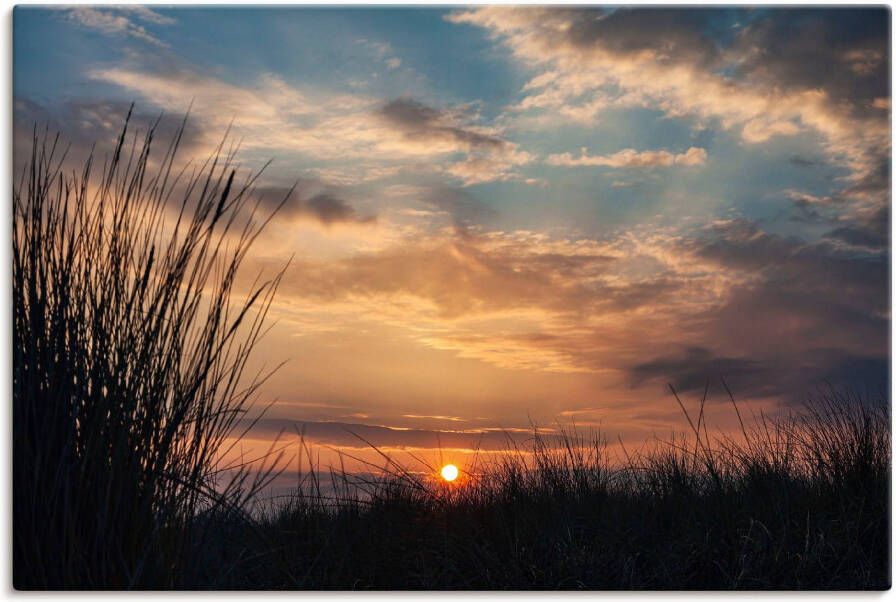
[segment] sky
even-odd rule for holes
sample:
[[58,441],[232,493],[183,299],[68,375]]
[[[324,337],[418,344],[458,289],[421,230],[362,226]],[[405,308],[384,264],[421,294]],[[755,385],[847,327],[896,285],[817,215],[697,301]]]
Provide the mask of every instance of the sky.
[[590,8],[586,7],[346,8],[17,7],[14,12],[14,159],[21,164],[35,123],[61,132],[77,157],[96,142],[102,152],[115,137],[132,102],[138,129],[161,117],[159,133],[169,135],[189,110],[184,146],[188,157],[206,158],[226,134],[239,143],[241,167],[264,170],[256,195],[272,210],[294,184],[294,192],[247,257],[247,273],[274,273],[290,261],[270,315],[274,325],[255,355],[256,366],[283,365],[261,389],[258,407],[273,403],[248,437],[261,444],[299,426],[330,458],[334,449],[360,455],[368,441],[387,451],[452,454],[462,462],[476,448],[487,454],[507,445],[507,434],[571,425],[600,430],[609,440],[644,441],[687,427],[668,384],[693,408],[709,386],[708,412],[720,430],[732,427],[732,412],[721,379],[750,411],[785,412],[830,386],[857,392],[890,390],[890,13],[886,8]]

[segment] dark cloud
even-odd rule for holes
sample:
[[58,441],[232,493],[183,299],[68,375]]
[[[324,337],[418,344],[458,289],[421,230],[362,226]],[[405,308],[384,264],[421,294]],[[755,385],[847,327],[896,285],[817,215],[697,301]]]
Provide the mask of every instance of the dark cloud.
[[891,212],[888,205],[875,211],[869,218],[857,221],[853,223],[835,228],[826,235],[829,238],[841,241],[853,246],[879,250],[889,248],[891,227]]
[[751,394],[776,395],[795,400],[810,387],[827,382],[856,387],[868,379],[879,380],[885,372],[881,368],[889,359],[889,249],[874,250],[845,247],[827,240],[813,242],[763,232],[756,224],[741,219],[714,226],[704,235],[684,244],[690,250],[740,282],[730,287],[721,305],[705,313],[692,327],[691,335],[724,352],[709,353],[704,349],[694,349],[673,357],[662,356],[632,365],[632,379],[664,378],[685,388],[695,388],[716,374],[740,380],[740,389]]
[[805,168],[809,168],[817,166],[820,162],[818,160],[805,157],[798,155],[793,155],[788,160],[790,164],[798,167]]
[[399,98],[386,103],[379,111],[381,116],[393,123],[406,126],[410,128],[422,128],[430,126],[437,123],[441,119],[442,114],[434,109],[412,99],[406,98]]
[[864,386],[871,390],[883,390],[888,383],[890,374],[890,358],[856,355],[841,352],[837,350],[817,350],[814,355],[819,355],[825,360],[820,377],[821,382],[837,387],[846,385],[854,389],[860,389]]
[[453,222],[458,231],[463,232],[470,226],[483,224],[497,216],[497,212],[465,190],[446,186],[436,186],[430,189],[425,199],[431,205],[451,215]]
[[[255,422],[249,435],[267,439],[282,435],[287,438],[302,432],[307,440],[319,444],[337,447],[367,448],[371,445],[382,448],[386,447],[500,450],[511,449],[513,444],[524,445],[533,438],[530,432],[513,432],[498,430],[476,430],[468,432],[406,428],[395,428],[387,426],[348,422],[335,422],[307,421],[273,418],[263,418]],[[550,435],[545,435],[545,442],[551,439]]]
[[706,235],[689,241],[685,244],[688,250],[695,251],[700,255],[730,267],[745,269],[760,269],[777,261],[800,245],[800,239],[793,237],[783,237],[769,235],[760,230],[756,223],[745,219],[738,219],[716,224],[709,228]]
[[876,98],[890,98],[890,61],[889,57],[890,15],[887,8],[801,8],[764,10],[743,29],[735,47],[740,57],[738,73],[750,79],[766,81],[780,87],[824,90],[836,104],[847,102],[857,112],[872,111],[871,103]]
[[280,187],[271,187],[261,188],[256,191],[260,198],[263,207],[272,210],[285,200],[280,210],[280,216],[288,218],[310,218],[328,226],[336,224],[352,223],[357,224],[374,224],[377,219],[376,215],[362,215],[348,202],[333,192],[325,191],[313,191],[321,185],[314,180],[300,179],[294,190]]
[[843,189],[840,194],[848,198],[874,197],[880,202],[889,205],[891,188],[891,160],[889,149],[877,149],[881,154],[877,157],[876,164],[868,171],[851,184]]
[[794,221],[826,222],[837,229],[828,237],[840,239],[849,244],[879,248],[889,243],[889,226],[891,181],[890,177],[891,165],[889,154],[878,157],[872,168],[865,173],[854,176],[850,184],[823,196],[816,196],[788,190],[787,196],[795,209]]
[[399,98],[388,102],[378,110],[379,116],[387,123],[401,130],[406,138],[421,142],[429,140],[448,141],[469,148],[500,150],[506,147],[507,143],[500,138],[480,133],[468,127],[464,127],[458,123],[458,115],[435,109],[410,98]]
[[701,389],[710,382],[717,384],[723,378],[740,391],[754,382],[761,369],[760,363],[752,359],[720,356],[703,347],[692,347],[677,355],[663,356],[633,366],[630,370],[632,385],[639,385],[648,380],[661,380],[674,386],[677,391],[688,392]]
[[325,224],[345,222],[370,223],[377,219],[373,216],[359,216],[354,209],[345,201],[332,195],[324,193],[320,193],[298,203],[302,212],[312,215]]
[[30,149],[35,128],[40,132],[47,131],[53,135],[59,132],[61,141],[69,148],[68,157],[70,164],[80,166],[92,150],[100,158],[112,152],[130,111],[131,115],[128,127],[130,134],[138,136],[138,144],[150,129],[154,128],[154,154],[161,155],[174,139],[180,128],[184,127],[179,146],[179,152],[189,156],[199,147],[203,132],[195,120],[188,120],[184,126],[184,116],[145,111],[126,102],[98,100],[67,101],[55,106],[47,106],[25,97],[15,97],[13,107],[14,133],[14,156],[17,166],[30,158]]
[[888,271],[888,258],[879,253],[845,250],[825,241],[809,242],[794,236],[783,236],[764,232],[754,221],[735,220],[712,226],[707,235],[685,244],[700,256],[727,267],[761,274],[766,279],[784,285],[790,281],[803,290],[835,288],[852,294],[871,295],[878,293],[886,282]]
[[698,254],[727,268],[741,271],[747,278],[746,282],[733,290],[729,304],[728,317],[735,319],[734,309],[761,321],[764,314],[770,327],[793,335],[800,333],[803,341],[836,335],[842,342],[851,341],[864,346],[877,342],[877,347],[881,348],[883,328],[888,329],[888,319],[884,317],[888,310],[889,253],[847,249],[824,241],[809,243],[797,238],[774,235],[759,230],[754,224],[739,222],[715,229],[715,236],[696,242]]
[[789,404],[802,402],[826,387],[858,393],[871,391],[881,393],[887,389],[890,366],[889,357],[854,354],[837,349],[805,349],[798,355],[775,355],[773,351],[761,360],[720,355],[701,347],[694,347],[673,355],[663,356],[633,366],[630,371],[632,385],[639,385],[650,380],[662,385],[671,384],[677,392],[684,394],[702,392],[706,386],[714,395],[709,398],[712,402],[727,402],[727,396],[723,392],[723,386],[727,386],[737,397],[774,396]]
[[718,23],[722,22],[730,26],[731,12],[694,8],[687,10],[675,8],[621,8],[610,12],[599,9],[572,9],[568,11],[571,25],[563,34],[573,46],[584,48],[598,47],[618,55],[631,55],[651,50],[659,62],[685,62],[708,65],[714,63],[719,55]]

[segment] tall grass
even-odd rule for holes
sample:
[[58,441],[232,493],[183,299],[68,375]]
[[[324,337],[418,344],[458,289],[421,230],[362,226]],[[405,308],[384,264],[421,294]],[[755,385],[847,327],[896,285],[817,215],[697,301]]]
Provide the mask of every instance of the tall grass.
[[344,494],[357,490],[356,476],[336,473],[336,498],[321,499],[313,474],[297,494],[271,506],[249,531],[235,526],[230,538],[215,548],[254,559],[230,575],[205,575],[209,586],[245,588],[378,589],[882,589],[890,587],[890,421],[888,403],[829,392],[794,412],[773,418],[761,414],[746,421],[737,435],[711,435],[702,414],[685,413],[693,430],[638,451],[611,455],[601,433],[534,434],[527,444],[472,469],[458,485],[439,483],[435,466],[416,472],[388,461],[378,479],[365,479],[363,496]]
[[263,375],[244,375],[247,360],[260,335],[280,275],[254,284],[244,299],[233,289],[242,260],[264,224],[255,218],[257,207],[248,206],[254,176],[238,185],[233,153],[222,146],[202,165],[174,168],[184,126],[158,157],[153,152],[155,127],[141,135],[129,133],[126,122],[112,153],[97,172],[93,155],[78,173],[65,170],[65,154],[57,137],[34,134],[32,155],[13,190],[13,579],[16,588],[109,588],[176,587],[192,580],[194,546],[204,538],[208,518],[238,514],[246,497],[261,487],[268,471],[249,473],[245,467],[221,465],[224,442],[235,435]]

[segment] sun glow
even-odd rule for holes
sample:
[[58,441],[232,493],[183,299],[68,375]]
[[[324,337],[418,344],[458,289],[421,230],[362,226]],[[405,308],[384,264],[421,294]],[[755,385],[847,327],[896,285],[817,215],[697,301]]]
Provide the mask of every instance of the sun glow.
[[456,480],[459,475],[459,471],[457,467],[453,464],[446,464],[441,470],[441,475],[444,480],[450,482]]

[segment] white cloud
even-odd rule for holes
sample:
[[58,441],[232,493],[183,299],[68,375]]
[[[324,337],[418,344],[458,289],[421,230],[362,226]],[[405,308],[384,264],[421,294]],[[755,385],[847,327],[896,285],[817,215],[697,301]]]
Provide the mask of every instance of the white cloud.
[[119,6],[95,7],[83,5],[64,9],[68,18],[82,27],[100,32],[106,35],[129,37],[135,38],[159,47],[168,47],[165,43],[147,31],[145,27],[137,22],[151,23],[155,25],[171,25],[175,23],[174,19],[160,14],[144,6]]
[[625,149],[610,155],[589,155],[586,148],[581,149],[581,155],[575,158],[571,153],[553,154],[546,159],[546,163],[557,166],[600,166],[614,168],[662,167],[681,166],[690,167],[704,165],[707,157],[705,149],[697,147],[691,147],[686,152],[677,154],[665,150],[639,151],[632,149]]

